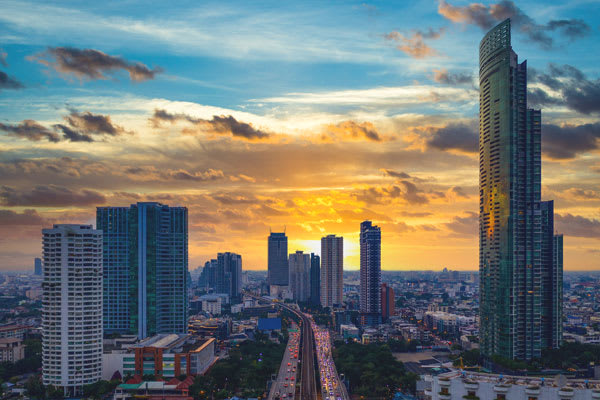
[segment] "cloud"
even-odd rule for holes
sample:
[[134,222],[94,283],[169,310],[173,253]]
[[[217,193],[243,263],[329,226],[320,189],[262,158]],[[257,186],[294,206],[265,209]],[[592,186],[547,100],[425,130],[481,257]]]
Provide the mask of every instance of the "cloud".
[[64,117],[64,118],[72,128],[76,128],[81,132],[93,134],[103,134],[112,136],[116,136],[125,132],[123,128],[114,124],[111,120],[110,116],[95,114],[90,113],[92,112],[86,112],[80,113],[75,110],[71,110],[70,114]]
[[109,78],[104,74],[119,70],[124,70],[128,72],[131,80],[138,82],[153,79],[157,73],[163,72],[159,67],[152,69],[141,63],[128,61],[116,56],[112,56],[95,49],[79,49],[71,47],[50,47],[45,51],[29,57],[28,59],[52,68],[58,72],[65,75],[73,75],[81,79],[96,80]]
[[559,32],[561,36],[573,40],[587,35],[591,32],[591,28],[585,21],[578,19],[570,19],[552,20],[545,24],[536,23],[533,19],[516,6],[514,2],[506,0],[488,6],[480,3],[472,3],[465,6],[454,6],[443,0],[439,0],[438,13],[453,22],[476,25],[484,30],[488,30],[501,21],[510,18],[512,25],[534,42],[547,49],[554,47],[554,41],[549,32]]
[[7,60],[6,62],[7,57],[7,53],[2,49],[0,49],[0,65],[7,67],[8,65]]
[[600,122],[590,124],[576,125],[565,124],[560,126],[559,125],[547,124],[542,125],[542,150],[544,154],[554,159],[567,159],[574,158],[579,154],[588,152],[599,148],[600,130]]
[[455,85],[472,84],[474,79],[472,73],[450,73],[444,68],[439,69],[433,69],[433,80],[439,83],[450,85]]
[[21,89],[25,86],[24,85],[14,78],[8,75],[4,72],[0,70],[0,90],[5,89]]
[[212,181],[224,178],[224,173],[220,170],[209,169],[205,171],[201,172],[195,172],[191,173],[182,169],[177,170],[168,172],[168,176],[174,179],[181,180],[198,181],[202,182],[207,181]]
[[406,180],[402,180],[397,183],[399,184],[385,187],[370,186],[364,189],[360,192],[354,194],[357,200],[365,202],[367,204],[384,204],[388,203],[393,199],[403,199],[406,203],[414,205],[426,204],[430,201],[425,194],[412,182]]
[[21,213],[16,212],[11,210],[0,210],[0,226],[9,226],[32,225],[42,225],[46,222],[44,218],[39,215],[36,210],[32,209],[26,209]]
[[474,153],[478,151],[479,145],[478,133],[473,128],[466,124],[458,123],[450,123],[446,127],[434,129],[432,135],[425,140],[428,147],[443,150],[456,150],[468,153]]
[[160,127],[162,122],[167,122],[174,123],[180,121],[184,121],[192,124],[193,128],[184,128],[183,133],[193,134],[199,131],[211,134],[225,135],[229,135],[233,137],[249,140],[261,140],[270,138],[271,134],[262,130],[254,128],[251,124],[239,121],[230,115],[226,116],[220,116],[214,115],[211,120],[195,118],[186,114],[171,114],[165,110],[155,109],[150,121],[154,127]]
[[453,218],[451,222],[445,223],[444,222],[444,226],[451,231],[454,235],[468,237],[476,237],[478,228],[479,220],[478,214],[473,212],[466,212],[467,216],[461,217],[457,216]]
[[547,72],[541,72],[534,69],[530,69],[529,78],[531,82],[542,84],[553,92],[557,92],[559,96],[553,96],[549,94],[545,90],[538,88],[530,89],[528,93],[528,102],[535,106],[554,105],[563,105],[573,110],[587,115],[600,112],[600,79],[593,80],[587,78],[585,74],[575,67],[568,65],[561,65],[549,64]]
[[411,177],[410,175],[404,172],[400,172],[388,169],[382,169],[385,175],[396,178],[403,179],[410,179]]
[[382,138],[372,123],[368,122],[359,123],[352,121],[346,121],[334,124],[327,125],[325,129],[326,133],[321,136],[321,139],[326,142],[331,141],[336,141],[346,139],[350,139],[354,140],[359,139],[365,139],[369,141],[373,141],[378,142],[382,141]]
[[569,199],[569,198],[586,201],[593,200],[600,200],[600,192],[593,190],[589,189],[575,188],[571,188],[564,191],[563,194],[565,198]]
[[600,239],[600,221],[595,219],[589,219],[585,217],[577,215],[568,214],[556,214],[555,217],[556,228],[559,232],[569,236]]
[[384,35],[384,39],[400,43],[395,47],[399,50],[414,58],[424,58],[434,56],[438,54],[436,50],[430,47],[425,43],[425,39],[439,39],[443,33],[444,29],[442,28],[438,31],[434,31],[431,27],[429,30],[424,32],[417,30],[413,31],[410,36],[406,36],[396,30]]
[[73,206],[91,206],[103,204],[106,202],[105,196],[98,192],[91,190],[74,190],[61,186],[49,184],[50,185],[38,185],[29,190],[17,190],[11,187],[5,186],[0,186],[0,203],[5,206],[35,206],[50,207]]
[[46,139],[51,142],[59,142],[60,138],[58,134],[32,120],[23,120],[19,125],[11,125],[0,123],[0,131],[3,131],[12,136],[18,137],[34,141],[39,141],[43,139]]
[[91,136],[79,132],[69,127],[62,124],[54,124],[53,128],[62,132],[63,134],[63,138],[72,142],[92,142],[95,140]]

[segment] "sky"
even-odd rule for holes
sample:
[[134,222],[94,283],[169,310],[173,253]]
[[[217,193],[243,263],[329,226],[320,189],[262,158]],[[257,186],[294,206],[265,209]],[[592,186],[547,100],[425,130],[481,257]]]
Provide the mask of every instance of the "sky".
[[478,44],[486,31],[509,16],[512,22],[512,46],[522,60],[528,59],[529,105],[542,110],[543,135],[542,199],[555,201],[555,230],[564,234],[565,270],[587,270],[600,268],[600,81],[598,47],[600,40],[600,1],[509,1],[474,3],[460,0],[396,2],[183,2],[114,1],[93,3],[69,1],[39,2],[0,0],[0,270],[30,269],[41,252],[41,229],[56,223],[94,223],[96,206],[125,206],[142,200],[189,208],[189,270],[227,250],[242,254],[244,269],[266,269],[268,232],[286,230],[290,251],[320,252],[320,238],[330,233],[344,236],[345,269],[359,268],[358,230],[361,221],[369,219],[382,228],[382,268],[388,270],[448,269],[476,270],[478,265]]

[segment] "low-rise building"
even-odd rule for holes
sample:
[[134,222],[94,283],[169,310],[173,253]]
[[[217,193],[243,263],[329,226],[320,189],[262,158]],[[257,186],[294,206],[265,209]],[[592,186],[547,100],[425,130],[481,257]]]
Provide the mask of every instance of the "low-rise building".
[[21,339],[14,337],[9,338],[0,338],[0,362],[8,361],[11,362],[15,362],[20,360],[24,358],[24,347]]
[[188,377],[182,381],[174,378],[166,382],[162,381],[142,381],[133,379],[116,387],[113,400],[135,400],[139,399],[152,400],[193,400],[193,396],[189,396],[189,388],[193,383],[193,377]]
[[23,339],[28,331],[31,327],[23,325],[5,325],[0,327],[0,338],[9,338],[14,337],[18,338]]

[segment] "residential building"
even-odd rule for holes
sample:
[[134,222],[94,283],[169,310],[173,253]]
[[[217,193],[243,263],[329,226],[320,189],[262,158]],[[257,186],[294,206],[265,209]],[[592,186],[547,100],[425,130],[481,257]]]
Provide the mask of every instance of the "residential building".
[[43,262],[44,268],[42,314],[42,373],[44,385],[52,385],[63,388],[65,395],[74,396],[79,395],[83,386],[100,380],[102,372],[102,339],[103,335],[102,316],[102,231],[93,229],[92,225],[80,225],[58,224],[51,229],[43,229]]
[[527,360],[540,357],[542,348],[554,347],[555,340],[543,337],[550,329],[543,329],[543,317],[545,322],[554,320],[545,310],[555,309],[546,303],[554,300],[543,294],[544,288],[550,282],[548,269],[552,264],[543,261],[547,256],[542,254],[541,151],[541,111],[527,108],[527,61],[520,63],[511,46],[511,22],[507,19],[488,32],[480,43],[479,54],[480,119],[479,129],[480,171],[479,261],[480,279],[480,346],[482,354],[488,361],[494,354],[508,358]]
[[34,261],[34,275],[42,276],[42,262],[41,258],[35,258]]
[[12,337],[14,338],[0,338],[0,362],[8,361],[13,363],[20,360],[24,358],[24,347],[21,339]]
[[187,328],[188,231],[187,207],[172,207],[154,202],[144,202],[125,207],[97,207],[97,228],[103,231],[104,297],[104,328],[106,333],[137,334],[140,339],[160,333],[185,333]]
[[292,292],[293,299],[299,302],[305,302],[309,300],[310,294],[310,281],[311,259],[309,254],[304,254],[303,251],[296,251],[296,253],[291,253],[289,256],[289,286]]
[[8,325],[0,326],[0,338],[15,338],[24,339],[27,333],[33,327],[22,325],[12,325]]
[[284,286],[288,285],[289,281],[288,252],[288,240],[285,233],[279,233],[271,232],[268,238],[268,284],[273,285]]
[[381,322],[381,231],[379,227],[372,225],[372,221],[363,221],[360,225],[360,281],[359,304],[361,326],[378,326]]
[[321,305],[324,307],[331,307],[343,304],[343,237],[337,237],[334,235],[329,235],[321,239]]
[[241,255],[229,252],[222,253],[218,253],[217,258],[216,285],[216,293],[227,293],[232,302],[239,301],[241,296],[242,278],[242,259]]
[[216,290],[217,275],[218,261],[217,259],[212,259],[206,262],[199,278],[198,284],[200,288],[211,290]]
[[394,289],[385,283],[381,284],[381,313],[383,321],[388,321],[389,317],[394,315],[395,311],[395,298]]
[[311,252],[310,259],[311,266],[310,273],[310,301],[312,305],[321,305],[320,298],[320,257]]

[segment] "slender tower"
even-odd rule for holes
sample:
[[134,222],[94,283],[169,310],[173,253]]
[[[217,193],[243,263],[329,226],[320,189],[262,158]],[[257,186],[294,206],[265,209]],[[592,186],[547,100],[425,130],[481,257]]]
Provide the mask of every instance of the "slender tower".
[[343,304],[343,237],[337,237],[334,235],[329,235],[321,239],[321,305],[324,307],[331,307]]
[[381,324],[381,231],[379,227],[372,225],[372,221],[363,221],[360,226],[360,317],[362,326],[375,326]]

